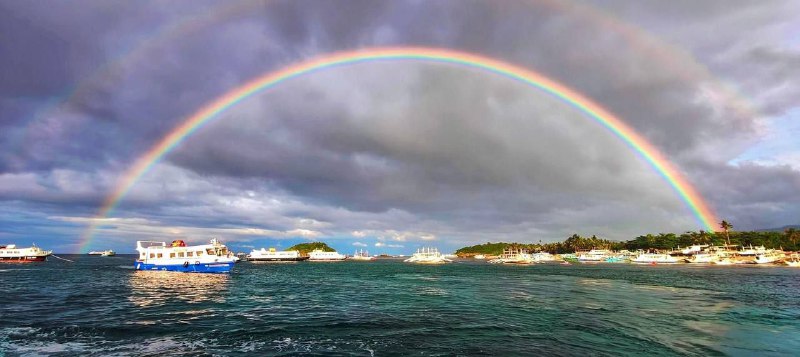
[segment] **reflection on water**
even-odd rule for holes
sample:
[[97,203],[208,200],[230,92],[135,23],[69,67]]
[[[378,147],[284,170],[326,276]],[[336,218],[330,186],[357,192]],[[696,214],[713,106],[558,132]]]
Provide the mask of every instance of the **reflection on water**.
[[131,274],[128,282],[131,289],[131,293],[128,299],[135,305],[139,307],[146,307],[159,306],[169,302],[179,301],[189,303],[195,303],[208,302],[221,303],[225,302],[225,294],[229,288],[230,278],[229,274],[195,274],[178,272],[158,271],[136,271]]

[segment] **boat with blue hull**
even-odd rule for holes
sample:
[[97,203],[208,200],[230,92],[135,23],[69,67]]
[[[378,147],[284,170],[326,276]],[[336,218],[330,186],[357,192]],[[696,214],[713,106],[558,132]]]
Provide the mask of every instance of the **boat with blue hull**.
[[197,273],[226,273],[231,271],[236,260],[234,254],[216,239],[212,239],[210,244],[191,246],[187,246],[183,240],[175,240],[168,246],[166,242],[148,241],[137,241],[137,249],[139,257],[134,264],[135,269],[142,270],[171,271]]

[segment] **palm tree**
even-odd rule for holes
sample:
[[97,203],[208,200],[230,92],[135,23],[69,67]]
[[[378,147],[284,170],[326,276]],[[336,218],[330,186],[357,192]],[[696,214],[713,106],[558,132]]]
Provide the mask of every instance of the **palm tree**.
[[725,231],[727,245],[730,246],[729,231],[733,226],[728,222],[724,220],[720,223],[721,228]]

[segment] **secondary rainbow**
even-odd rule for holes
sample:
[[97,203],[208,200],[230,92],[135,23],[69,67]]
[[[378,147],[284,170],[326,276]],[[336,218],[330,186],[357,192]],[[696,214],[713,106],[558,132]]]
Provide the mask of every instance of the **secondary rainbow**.
[[222,112],[251,96],[293,78],[320,70],[366,62],[383,61],[416,61],[448,64],[483,70],[521,82],[547,93],[582,112],[617,136],[644,159],[670,185],[696,218],[704,230],[713,231],[717,220],[709,206],[680,172],[649,142],[609,111],[568,87],[532,70],[480,55],[446,49],[414,47],[394,47],[390,48],[371,48],[325,55],[295,64],[260,76],[230,91],[199,109],[181,123],[143,155],[129,168],[110,195],[106,198],[97,215],[85,232],[81,240],[80,250],[84,250],[90,242],[95,231],[141,177],[145,174],[168,153],[198,129],[215,118]]

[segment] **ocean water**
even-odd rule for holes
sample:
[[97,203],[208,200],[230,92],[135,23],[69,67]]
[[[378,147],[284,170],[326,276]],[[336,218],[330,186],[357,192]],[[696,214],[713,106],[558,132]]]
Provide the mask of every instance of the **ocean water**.
[[352,355],[356,356],[411,355],[563,355],[740,355],[800,355],[800,269],[776,267],[641,266],[627,264],[502,266],[467,260],[439,266],[410,265],[394,259],[371,262],[299,263],[239,263],[231,274],[217,275],[133,271],[133,256],[102,257],[64,256],[75,263],[54,260],[32,264],[0,264],[0,355],[150,355]]

